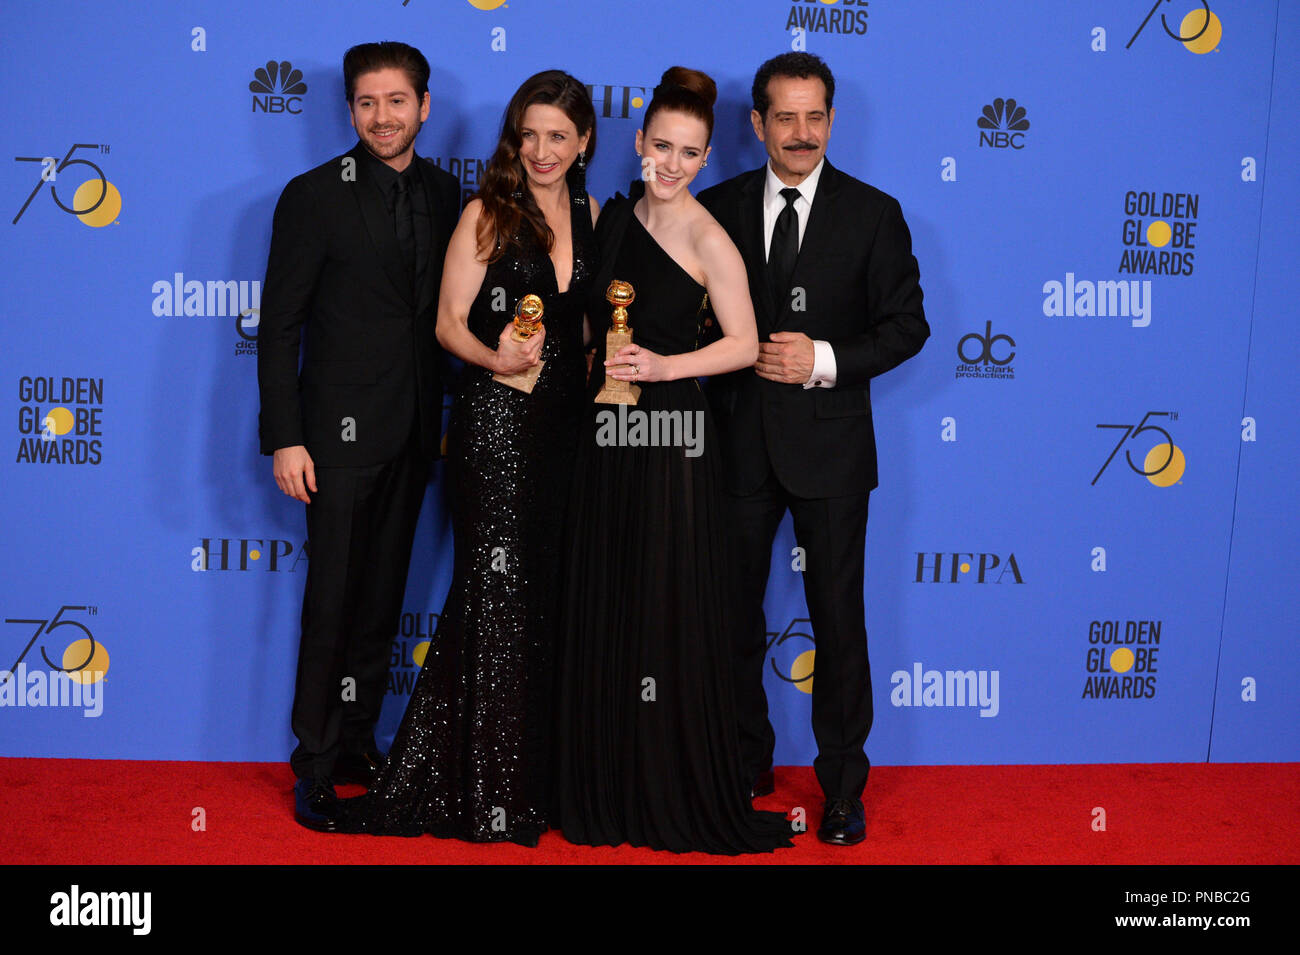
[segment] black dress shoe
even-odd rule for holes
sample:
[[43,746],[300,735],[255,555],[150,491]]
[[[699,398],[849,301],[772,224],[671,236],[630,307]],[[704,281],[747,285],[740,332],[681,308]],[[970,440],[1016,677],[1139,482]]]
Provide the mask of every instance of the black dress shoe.
[[775,786],[774,771],[770,769],[759,772],[756,776],[751,787],[751,800],[763,796],[771,795],[774,791]]
[[865,827],[864,810],[861,801],[842,798],[826,799],[823,812],[823,819],[817,834],[819,839],[826,843],[836,845],[852,845],[862,842],[865,837]]
[[330,832],[337,830],[341,805],[331,781],[327,778],[305,779],[300,778],[295,787],[295,820],[303,826],[317,831]]
[[373,786],[380,772],[386,764],[388,758],[374,750],[361,753],[341,754],[336,759],[333,775],[333,780],[338,783],[349,783],[362,785],[368,788]]

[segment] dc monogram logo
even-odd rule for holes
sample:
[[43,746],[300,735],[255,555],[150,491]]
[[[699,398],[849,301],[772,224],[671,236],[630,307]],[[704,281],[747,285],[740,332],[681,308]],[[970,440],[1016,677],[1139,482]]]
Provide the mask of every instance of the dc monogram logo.
[[[991,320],[986,322],[985,333],[971,333],[964,336],[959,340],[957,352],[961,361],[967,364],[978,364],[1004,366],[1010,364],[1014,360],[1016,343],[1009,335],[1001,334],[995,336],[991,335]],[[1005,357],[999,358],[994,355],[994,346],[1000,342],[1008,343]]]
[[1016,375],[1012,363],[1016,356],[1016,342],[1009,334],[992,334],[992,324],[990,320],[985,323],[984,333],[972,332],[959,339],[957,349],[959,360],[955,375],[957,379],[1013,380]]
[[257,333],[260,322],[260,307],[251,307],[241,310],[235,319],[235,327],[238,337],[236,344],[236,355],[257,355]]

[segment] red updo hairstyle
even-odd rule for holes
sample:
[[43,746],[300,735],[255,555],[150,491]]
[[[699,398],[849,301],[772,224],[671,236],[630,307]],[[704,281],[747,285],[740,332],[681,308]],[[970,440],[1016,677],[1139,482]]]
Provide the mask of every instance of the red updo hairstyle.
[[664,72],[643,117],[642,132],[647,129],[653,116],[661,110],[668,110],[682,112],[697,118],[705,123],[709,141],[712,134],[714,124],[713,107],[717,97],[717,88],[713,79],[703,72],[675,65]]

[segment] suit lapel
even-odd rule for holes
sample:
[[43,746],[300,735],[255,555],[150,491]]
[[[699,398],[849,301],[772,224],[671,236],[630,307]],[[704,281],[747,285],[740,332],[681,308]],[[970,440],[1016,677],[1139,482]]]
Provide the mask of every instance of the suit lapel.
[[407,273],[402,264],[394,226],[378,184],[368,172],[366,158],[359,153],[366,148],[359,143],[349,154],[355,157],[357,178],[351,191],[357,203],[369,237],[385,273],[395,289],[409,305],[412,301],[412,291]]
[[761,338],[771,328],[773,305],[769,284],[766,280],[766,254],[763,244],[763,198],[766,170],[765,166],[750,174],[740,189],[741,197],[739,213],[740,252],[744,261],[749,264],[748,273],[751,297]]
[[[823,167],[812,203],[792,278],[791,288],[807,287],[811,284],[819,265],[833,249],[837,238],[835,232],[835,203],[839,189],[839,172],[826,160]],[[784,322],[791,314],[792,296],[790,301],[785,302],[773,319],[774,330],[780,330]]]

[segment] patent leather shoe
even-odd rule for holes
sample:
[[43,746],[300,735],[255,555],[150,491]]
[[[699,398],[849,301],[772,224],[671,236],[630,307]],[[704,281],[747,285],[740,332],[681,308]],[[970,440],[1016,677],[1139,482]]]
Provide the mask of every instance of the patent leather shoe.
[[860,800],[841,798],[833,798],[825,801],[822,822],[817,833],[819,840],[834,845],[854,845],[862,842],[865,837],[865,826],[864,809]]
[[760,772],[756,775],[751,787],[751,800],[760,797],[770,795],[774,792],[775,786],[774,770],[769,769]]
[[331,780],[327,778],[305,779],[300,778],[295,787],[295,820],[304,827],[323,832],[332,832],[337,830],[341,804],[336,794]]

